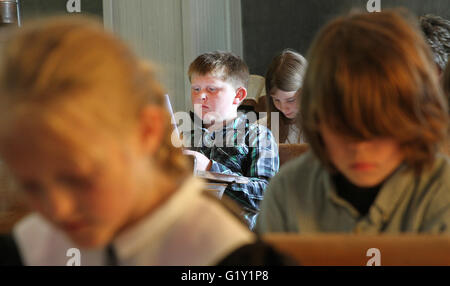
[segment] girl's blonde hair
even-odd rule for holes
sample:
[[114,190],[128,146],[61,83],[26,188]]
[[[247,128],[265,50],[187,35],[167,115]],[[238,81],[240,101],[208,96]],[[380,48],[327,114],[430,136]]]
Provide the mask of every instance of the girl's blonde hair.
[[302,123],[306,137],[315,153],[325,165],[333,169],[319,131],[320,124],[325,123],[343,135],[360,140],[367,140],[377,137],[389,137],[396,140],[405,154],[407,166],[419,171],[426,165],[432,162],[439,147],[446,134],[448,123],[447,107],[439,84],[437,71],[432,60],[431,52],[415,22],[405,17],[407,12],[385,11],[380,13],[370,13],[352,14],[335,19],[323,28],[311,46],[308,57],[309,63],[308,70],[305,76],[301,102]]
[[[299,117],[295,119],[289,119],[279,110],[275,106],[271,94],[274,88],[287,92],[297,91],[296,97],[301,97],[301,89],[305,72],[307,66],[307,62],[303,56],[293,50],[288,49],[284,50],[274,58],[269,66],[265,76],[266,101],[267,113],[267,125],[269,129],[272,129],[271,122],[271,112],[279,112],[280,123],[279,124],[279,142],[281,143],[285,142],[288,136],[289,128],[289,124],[295,124]],[[300,131],[298,140],[300,141],[301,132]]]
[[[105,31],[97,21],[80,17],[61,17],[31,24],[17,30],[9,40],[5,48],[0,75],[0,92],[2,118],[0,125],[4,133],[9,123],[6,119],[20,117],[30,121],[36,115],[54,122],[53,111],[70,113],[85,120],[99,132],[108,132],[117,138],[138,124],[144,106],[153,105],[164,108],[164,94],[151,69],[142,65],[137,58],[126,46],[123,42]],[[155,160],[161,168],[176,174],[185,173],[188,166],[180,150],[172,146],[171,139],[170,117],[166,111],[167,128],[164,140]],[[75,137],[76,127],[66,120],[58,129],[63,136]],[[90,140],[87,138],[76,138],[77,140]]]

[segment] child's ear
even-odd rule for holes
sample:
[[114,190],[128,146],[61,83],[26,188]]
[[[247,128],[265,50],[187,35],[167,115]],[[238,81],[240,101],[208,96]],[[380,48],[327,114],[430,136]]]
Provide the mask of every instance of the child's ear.
[[164,136],[166,132],[167,125],[168,123],[166,119],[165,112],[161,107],[149,105],[142,109],[140,117],[139,128],[139,139],[142,150],[146,155],[152,155],[156,153],[159,149],[164,140]]
[[239,87],[236,91],[236,95],[234,99],[233,104],[239,104],[246,98],[247,94],[247,89],[243,87]]

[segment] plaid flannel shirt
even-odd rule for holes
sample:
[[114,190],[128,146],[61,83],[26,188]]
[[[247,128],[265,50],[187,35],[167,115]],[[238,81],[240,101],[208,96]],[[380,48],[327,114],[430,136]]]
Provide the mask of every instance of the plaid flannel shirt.
[[[259,205],[263,198],[266,187],[270,178],[274,176],[279,170],[279,164],[278,147],[270,130],[264,126],[254,123],[250,123],[246,115],[242,114],[233,121],[224,126],[222,130],[210,131],[199,124],[195,124],[196,120],[190,134],[184,134],[184,146],[191,150],[199,152],[203,154],[213,162],[210,171],[225,174],[229,174],[248,177],[250,181],[248,184],[230,184],[226,189],[224,193],[240,204],[244,210],[244,216],[251,229],[254,226],[259,209]],[[197,118],[198,122],[202,121]]]

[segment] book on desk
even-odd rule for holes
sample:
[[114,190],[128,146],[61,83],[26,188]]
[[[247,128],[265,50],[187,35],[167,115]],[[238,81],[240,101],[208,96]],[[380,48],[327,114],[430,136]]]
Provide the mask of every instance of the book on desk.
[[217,197],[222,198],[224,192],[226,188],[229,184],[235,184],[233,183],[242,184],[247,184],[250,182],[249,178],[241,176],[225,174],[218,173],[205,171],[196,171],[194,175],[201,178],[206,181],[206,190],[208,191],[215,192]]

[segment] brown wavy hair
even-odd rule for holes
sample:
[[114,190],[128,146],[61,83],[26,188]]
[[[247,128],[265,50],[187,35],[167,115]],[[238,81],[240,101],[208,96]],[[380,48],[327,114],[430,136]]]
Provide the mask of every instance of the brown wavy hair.
[[405,154],[405,163],[411,168],[419,172],[427,165],[432,163],[441,143],[445,137],[448,124],[448,116],[447,107],[439,84],[437,71],[435,67],[430,49],[420,31],[416,21],[403,10],[387,10],[380,13],[354,13],[334,19],[322,29],[312,44],[308,56],[309,64],[302,91],[301,108],[302,123],[306,137],[316,155],[327,167],[334,169],[329,159],[319,131],[320,122],[324,122],[342,135],[361,140],[369,140],[376,137],[393,137],[400,145]]

